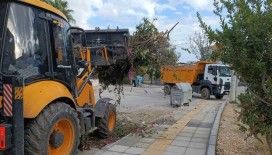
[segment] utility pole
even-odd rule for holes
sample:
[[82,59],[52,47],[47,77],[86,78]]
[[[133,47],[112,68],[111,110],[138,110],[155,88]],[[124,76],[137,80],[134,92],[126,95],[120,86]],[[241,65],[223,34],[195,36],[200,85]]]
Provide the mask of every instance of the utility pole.
[[231,85],[229,97],[229,101],[232,102],[236,102],[236,98],[237,84],[237,77],[234,72],[233,70],[232,72]]

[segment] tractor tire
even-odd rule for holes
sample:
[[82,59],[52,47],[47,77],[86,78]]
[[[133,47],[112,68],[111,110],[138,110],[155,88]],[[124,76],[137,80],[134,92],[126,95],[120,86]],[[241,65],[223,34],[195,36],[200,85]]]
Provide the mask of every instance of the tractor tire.
[[206,100],[210,99],[210,90],[207,88],[202,88],[201,93],[201,97]]
[[36,154],[45,155],[51,155],[68,154],[72,155],[77,153],[78,146],[79,142],[79,137],[80,129],[79,122],[76,111],[71,107],[65,103],[61,102],[57,102],[52,104],[47,107],[34,119],[27,123],[25,131],[25,154],[30,155],[38,155]]
[[215,99],[221,99],[225,96],[224,95],[218,94],[214,96],[217,98]]
[[164,85],[164,91],[165,95],[170,95],[171,93],[171,86],[169,85]]
[[98,118],[96,123],[97,125],[96,135],[100,138],[105,139],[103,138],[108,138],[112,133],[116,125],[116,107],[112,104],[108,104],[108,105],[104,112],[103,118]]

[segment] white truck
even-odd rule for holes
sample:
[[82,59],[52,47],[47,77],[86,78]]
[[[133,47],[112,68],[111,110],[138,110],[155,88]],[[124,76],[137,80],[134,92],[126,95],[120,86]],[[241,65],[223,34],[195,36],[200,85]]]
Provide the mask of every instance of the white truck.
[[165,85],[164,90],[166,94],[169,94],[172,86],[173,86],[177,83],[190,83],[193,89],[193,92],[201,94],[202,98],[207,99],[209,99],[211,95],[213,95],[218,99],[222,99],[225,94],[229,93],[230,89],[231,75],[230,68],[226,65],[203,61],[199,61],[199,62],[192,64],[186,64],[178,66],[166,66],[162,67],[161,72],[162,75],[161,78],[162,83]]

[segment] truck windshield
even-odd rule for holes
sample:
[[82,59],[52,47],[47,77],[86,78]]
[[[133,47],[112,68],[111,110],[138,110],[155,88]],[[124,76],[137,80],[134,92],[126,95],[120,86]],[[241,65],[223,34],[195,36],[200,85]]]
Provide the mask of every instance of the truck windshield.
[[231,77],[230,68],[226,66],[219,66],[218,71],[219,69],[219,76],[224,77]]
[[6,21],[6,25],[5,38],[3,46],[4,46],[2,53],[2,66],[1,71],[6,74],[13,74],[15,73],[24,78],[40,75],[47,72],[47,57],[46,50],[47,52],[45,21],[39,18],[40,10],[35,8],[30,7],[22,4],[10,3]]

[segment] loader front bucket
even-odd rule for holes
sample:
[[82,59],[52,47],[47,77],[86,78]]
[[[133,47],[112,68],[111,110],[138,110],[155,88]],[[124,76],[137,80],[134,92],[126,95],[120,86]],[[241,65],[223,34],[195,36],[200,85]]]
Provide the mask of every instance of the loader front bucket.
[[[105,66],[114,64],[119,60],[127,59],[128,55],[128,46],[129,30],[127,29],[106,29],[102,30],[99,29],[95,30],[85,30],[87,47],[91,49],[91,55],[92,65],[95,66]],[[80,34],[75,32],[73,35],[75,39],[76,40],[80,39]]]

